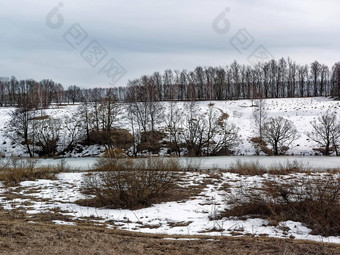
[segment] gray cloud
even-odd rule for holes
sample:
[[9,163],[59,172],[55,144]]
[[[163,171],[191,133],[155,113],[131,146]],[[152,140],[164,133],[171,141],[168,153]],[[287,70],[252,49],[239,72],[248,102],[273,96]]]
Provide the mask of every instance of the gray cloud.
[[[101,86],[110,86],[106,76],[98,73],[100,67],[94,69],[80,57],[80,49],[74,51],[62,38],[63,33],[74,23],[79,23],[89,35],[88,40],[79,48],[84,48],[92,39],[97,40],[109,53],[107,59],[114,58],[126,69],[127,73],[116,85],[125,85],[129,79],[136,78],[143,74],[168,69],[191,69],[198,65],[224,66],[235,60],[247,64],[247,57],[261,43],[276,57],[289,56],[300,63],[308,63],[316,59],[330,65],[339,60],[340,44],[340,20],[337,13],[340,8],[340,3],[335,0],[270,1],[270,0],[247,1],[193,0],[146,0],[142,1],[134,0],[125,1],[121,0],[110,1],[68,0],[63,1],[64,6],[59,10],[66,22],[60,29],[54,30],[46,26],[45,17],[59,3],[55,1],[10,1],[0,0],[0,29],[2,36],[0,43],[0,76],[14,75],[20,78],[33,78],[37,79],[50,78],[62,83],[66,87],[72,84],[86,87]],[[241,55],[228,42],[241,28],[245,28],[255,39],[254,45]],[[215,33],[212,27],[212,22],[226,7],[230,7],[230,11],[227,15],[231,25],[230,33],[222,35]]]

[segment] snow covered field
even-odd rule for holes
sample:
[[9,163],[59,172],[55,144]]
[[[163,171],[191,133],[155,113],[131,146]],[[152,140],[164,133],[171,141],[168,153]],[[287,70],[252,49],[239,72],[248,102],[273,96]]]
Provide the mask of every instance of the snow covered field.
[[[268,117],[272,117],[281,116],[290,119],[295,125],[301,136],[294,144],[294,147],[289,150],[287,154],[294,155],[315,155],[313,149],[317,145],[307,137],[306,132],[311,131],[311,127],[310,122],[314,120],[328,109],[337,113],[340,117],[340,102],[321,97],[316,98],[296,98],[274,99],[266,99],[266,106],[268,113]],[[251,100],[238,100],[236,101],[213,101],[216,107],[229,114],[229,121],[240,128],[241,141],[236,148],[236,155],[254,155],[255,151],[249,139],[254,136],[254,128],[252,114],[254,107],[251,107]],[[0,155],[25,155],[24,147],[16,144],[12,144],[11,140],[6,136],[8,132],[8,127],[9,115],[13,108],[0,108]],[[68,106],[45,110],[44,114],[52,116],[55,118],[63,118],[68,115],[69,117],[76,112],[77,106],[70,105]],[[104,148],[97,146],[91,146],[84,149],[81,154],[73,153],[69,154],[70,157],[79,156],[91,156],[100,154]],[[129,129],[128,121],[121,117],[117,126]],[[197,103],[203,112],[211,102],[206,101]],[[183,102],[178,102],[181,108],[186,109]],[[168,109],[167,102],[164,109]]]
[[[212,182],[206,186],[200,194],[185,201],[177,201],[156,204],[148,208],[135,210],[86,207],[77,205],[75,201],[86,198],[80,190],[85,171],[91,169],[97,158],[93,156],[101,155],[103,148],[99,146],[92,146],[85,148],[81,154],[70,153],[65,161],[71,169],[78,170],[72,173],[62,173],[57,176],[57,180],[42,180],[22,182],[19,187],[6,188],[0,183],[0,203],[5,209],[10,210],[21,208],[31,215],[47,212],[58,212],[68,217],[67,220],[52,220],[56,224],[76,225],[81,221],[90,221],[108,228],[114,228],[149,233],[158,233],[174,235],[249,236],[261,236],[302,239],[334,243],[340,243],[340,236],[324,237],[311,234],[311,230],[299,222],[288,221],[280,222],[276,226],[264,219],[252,218],[237,219],[232,217],[215,218],[220,212],[231,207],[228,195],[232,194],[238,188],[243,186],[258,187],[261,183],[274,177],[267,174],[256,176],[248,176],[220,171],[217,176],[209,175],[217,169],[226,169],[239,160],[243,162],[257,162],[261,165],[266,167],[295,161],[314,170],[340,168],[340,157],[331,157],[313,156],[315,143],[309,140],[306,133],[311,130],[310,122],[329,109],[335,112],[340,116],[340,102],[324,98],[297,98],[293,99],[269,99],[265,101],[269,117],[282,116],[293,121],[301,136],[295,143],[295,147],[288,151],[289,156],[270,157],[266,156],[254,156],[255,152],[249,139],[254,135],[251,100],[227,101],[219,101],[213,102],[217,108],[221,109],[229,114],[229,121],[240,128],[241,141],[236,148],[236,156],[225,157],[179,158],[180,162],[184,167],[188,166],[192,169],[203,169],[212,171],[186,172],[186,181],[183,185],[200,185],[205,179],[210,178]],[[27,156],[23,147],[13,143],[7,136],[9,128],[8,123],[13,108],[0,108],[0,155],[9,156],[14,155]],[[70,105],[65,107],[45,110],[45,114],[59,119],[76,113],[77,106]],[[53,159],[40,159],[38,165],[56,165],[61,161]],[[301,179],[305,173],[293,173],[279,178]],[[122,117],[117,125],[122,128],[129,128],[128,121]],[[204,111],[211,102],[198,102],[199,107]],[[327,174],[314,171],[307,176],[321,177]],[[17,198],[11,199],[6,199],[6,191]],[[223,185],[229,185],[228,193],[223,189]],[[340,173],[332,173],[335,178],[340,178]],[[184,102],[177,103],[185,110]]]
[[[262,176],[246,176],[233,173],[222,172],[210,177],[211,181],[198,196],[188,200],[156,204],[148,208],[134,210],[97,208],[80,206],[75,204],[76,200],[85,198],[80,189],[84,172],[58,174],[57,180],[42,180],[22,182],[20,186],[11,188],[0,187],[0,203],[5,209],[10,210],[18,208],[24,208],[28,214],[32,215],[43,212],[54,212],[56,210],[69,218],[65,220],[54,220],[55,224],[77,225],[78,221],[90,221],[107,228],[112,228],[149,233],[157,233],[173,235],[198,235],[221,236],[263,236],[283,238],[292,238],[333,243],[340,243],[340,236],[326,237],[310,234],[311,230],[300,223],[291,221],[280,222],[275,226],[264,219],[254,218],[237,219],[232,217],[214,218],[223,210],[230,207],[228,194],[233,194],[239,186],[257,187],[264,181],[276,178],[289,179],[302,177],[303,173],[295,173],[279,177],[266,174]],[[187,172],[183,185],[200,185],[209,174],[202,172]],[[3,193],[9,190],[13,194],[17,194],[18,198],[10,200],[5,199]],[[323,173],[312,173],[308,178],[321,178]],[[224,183],[229,185],[228,193],[223,187]],[[336,178],[340,177],[338,173]]]

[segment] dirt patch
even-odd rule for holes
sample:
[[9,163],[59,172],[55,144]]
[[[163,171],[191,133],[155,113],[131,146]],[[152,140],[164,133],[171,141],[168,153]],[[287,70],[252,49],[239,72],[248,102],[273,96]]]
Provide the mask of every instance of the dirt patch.
[[185,227],[191,224],[193,222],[191,221],[186,221],[188,222],[182,221],[180,222],[169,222],[168,225],[173,228],[174,227]]
[[[170,236],[174,239],[169,240],[169,236],[144,234],[107,229],[102,227],[88,226],[64,226],[46,222],[40,222],[30,223],[24,213],[16,213],[0,210],[0,254],[7,254],[117,254],[219,254],[328,254],[339,254],[340,250],[340,245],[283,239],[271,239],[264,237],[218,237],[218,238],[191,236]],[[182,240],[174,240],[177,238],[182,238]],[[183,240],[183,238],[188,238],[188,240]]]

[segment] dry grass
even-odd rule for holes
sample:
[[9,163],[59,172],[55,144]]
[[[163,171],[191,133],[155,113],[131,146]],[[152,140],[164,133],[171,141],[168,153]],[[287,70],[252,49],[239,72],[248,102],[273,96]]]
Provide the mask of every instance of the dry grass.
[[266,174],[279,175],[283,175],[300,172],[301,173],[309,173],[310,169],[302,164],[298,163],[297,161],[293,161],[293,162],[288,161],[284,164],[279,164],[273,165],[269,167],[266,167],[259,164],[258,161],[252,162],[243,162],[239,160],[238,160],[226,171],[230,172],[235,173],[242,175],[248,175],[253,176]]
[[42,221],[38,221],[38,217],[34,218],[35,223],[28,223],[31,219],[26,216],[24,212],[13,212],[0,210],[0,254],[32,254],[36,255],[45,254],[117,254],[121,255],[128,254],[208,254],[216,255],[223,254],[277,254],[298,255],[311,254],[326,255],[339,254],[340,246],[332,244],[282,239],[271,239],[264,237],[216,237],[186,236],[171,236],[173,238],[195,238],[195,240],[164,240],[170,236],[163,235],[156,235],[136,233],[107,229],[102,227],[86,226],[81,225],[77,226],[62,226]]
[[120,171],[139,170],[137,171],[144,170],[156,170],[169,171],[173,171],[177,172],[182,170],[178,158],[157,158],[153,157],[147,158],[141,158],[137,160],[133,158],[119,157],[112,157],[108,156],[104,157],[98,159],[94,166],[94,171]]
[[50,118],[50,116],[48,115],[45,115],[41,116],[37,116],[30,119],[32,120],[45,120]]
[[267,181],[261,189],[247,188],[242,187],[238,189],[237,193],[230,198],[234,205],[232,209],[226,211],[225,216],[234,216],[257,215],[267,218],[272,222],[277,222],[291,220],[303,223],[312,230],[312,234],[319,234],[325,236],[340,236],[340,180],[332,176],[327,176],[323,178],[311,178],[305,177],[298,180],[274,181]]
[[55,179],[56,174],[70,170],[66,166],[64,161],[62,161],[56,166],[36,167],[37,160],[33,159],[25,159],[11,158],[0,166],[0,180],[7,186],[14,186],[18,184],[23,181],[33,181],[37,179]]

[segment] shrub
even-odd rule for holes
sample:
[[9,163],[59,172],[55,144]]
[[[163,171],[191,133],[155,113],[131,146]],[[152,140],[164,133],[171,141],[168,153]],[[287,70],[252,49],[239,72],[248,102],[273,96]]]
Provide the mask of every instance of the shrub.
[[283,221],[290,220],[302,222],[312,229],[312,234],[318,234],[328,236],[332,235],[337,236],[340,234],[340,184],[339,179],[329,176],[325,178],[305,178],[301,180],[294,180],[282,182],[276,181],[269,181],[263,184],[262,189],[246,188],[243,187],[237,190],[236,194],[231,199],[234,207],[226,211],[225,216],[234,216],[255,215],[262,216],[274,221]]
[[147,151],[155,154],[159,153],[160,150],[162,146],[161,142],[166,136],[166,134],[162,132],[158,131],[153,131],[155,132],[150,131],[148,132],[142,132],[141,135],[141,141],[138,145],[137,148],[139,152]]
[[171,159],[141,159],[139,160],[106,158],[100,161],[99,165],[102,172],[89,174],[84,177],[84,182],[83,189],[85,193],[93,196],[93,199],[89,199],[77,202],[83,205],[101,206],[105,206],[113,208],[119,207],[128,208],[133,208],[147,206],[151,205],[153,200],[166,195],[166,192],[171,190],[173,191],[177,189],[176,182],[178,178],[176,171],[179,171],[179,165],[178,161]]
[[122,207],[132,208],[140,206],[147,206],[151,204],[151,199],[164,195],[164,193],[174,185],[173,178],[174,174],[169,172],[143,170],[141,171],[124,171],[104,172],[97,174],[91,174],[85,177],[85,191],[89,194],[95,195],[97,197],[93,201],[95,206]]
[[272,150],[269,147],[268,149],[267,143],[263,141],[260,137],[254,137],[249,140],[252,142],[255,149],[256,154],[259,155],[261,151],[270,156],[274,155]]
[[124,149],[124,150],[129,148],[133,145],[134,139],[132,135],[128,130],[124,129],[112,129],[108,132],[109,131],[99,131],[95,130],[91,131],[90,135],[89,136],[89,144],[109,145],[113,145],[118,148],[120,149]]

